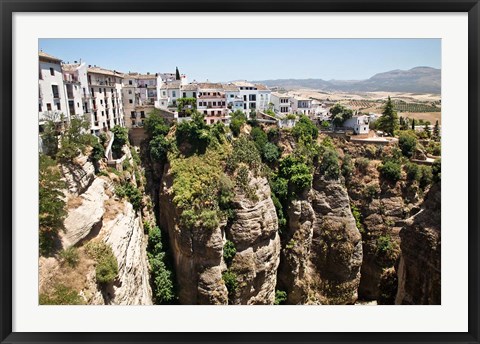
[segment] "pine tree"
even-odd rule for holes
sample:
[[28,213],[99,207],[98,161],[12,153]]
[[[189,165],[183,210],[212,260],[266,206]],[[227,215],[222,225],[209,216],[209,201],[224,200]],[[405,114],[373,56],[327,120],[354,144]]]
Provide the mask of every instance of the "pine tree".
[[439,124],[438,120],[437,120],[433,129],[433,137],[435,141],[439,141],[440,139],[440,131]]
[[412,130],[415,131],[415,119],[412,119]]
[[382,115],[378,120],[377,123],[377,128],[383,131],[391,136],[394,136],[394,132],[399,129],[399,124],[397,112],[394,109],[394,107],[390,97],[389,96]]
[[180,74],[177,66],[176,69],[176,80],[180,80],[181,79]]

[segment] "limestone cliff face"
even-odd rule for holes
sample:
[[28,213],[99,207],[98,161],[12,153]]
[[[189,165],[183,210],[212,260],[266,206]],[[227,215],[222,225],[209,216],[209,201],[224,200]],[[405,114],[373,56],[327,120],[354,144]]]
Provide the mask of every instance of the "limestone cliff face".
[[439,182],[431,187],[419,212],[405,221],[405,225],[400,232],[402,253],[401,255],[398,274],[398,291],[395,304],[441,304],[441,298],[441,221],[439,216],[441,209],[441,187]]
[[146,255],[146,239],[141,225],[141,221],[133,209],[132,205],[125,201],[121,212],[113,219],[105,223],[102,229],[104,236],[103,240],[111,247],[118,263],[118,276],[116,281],[113,286],[113,292],[109,298],[111,304],[128,305],[152,305],[152,300],[151,291],[149,283],[149,276],[148,263]]
[[95,168],[92,162],[88,160],[88,157],[84,155],[79,155],[74,161],[74,163],[66,164],[61,165],[62,173],[67,184],[68,190],[70,194],[77,196],[81,194],[86,191],[95,178]]
[[181,304],[227,304],[227,290],[222,278],[222,273],[226,268],[222,262],[223,240],[224,236],[223,232],[224,224],[212,230],[185,228],[179,224],[180,213],[173,201],[174,196],[172,191],[173,179],[166,165],[160,190],[159,201],[160,214],[159,219],[160,227],[168,232],[176,272],[178,287],[178,296]]
[[279,273],[280,285],[288,292],[288,304],[353,304],[358,298],[357,292],[360,281],[360,269],[362,261],[362,251],[361,236],[355,224],[355,220],[350,209],[348,194],[344,186],[337,181],[325,181],[316,173],[312,189],[300,199],[292,201],[288,210],[289,222],[285,242],[282,251],[282,260]]
[[277,277],[277,270],[280,258],[280,239],[278,233],[278,222],[275,207],[271,198],[270,187],[265,177],[250,178],[250,186],[256,188],[256,201],[251,201],[241,193],[237,193],[234,202],[236,213],[236,219],[230,228],[226,230],[226,235],[235,245],[237,251],[230,268],[237,276],[238,286],[233,299],[233,304],[273,304],[275,297],[275,289]]
[[270,190],[266,178],[250,179],[250,185],[256,187],[256,193],[258,200],[250,201],[241,192],[236,194],[234,205],[236,212],[236,218],[231,225],[223,223],[213,230],[206,230],[186,228],[179,223],[179,211],[173,202],[172,186],[173,181],[166,165],[159,198],[160,206],[160,226],[168,232],[173,255],[178,286],[178,296],[181,304],[225,304],[229,302],[227,289],[221,275],[228,269],[223,257],[223,248],[227,238],[235,244],[237,252],[229,269],[236,274],[238,286],[229,303],[238,304],[272,304],[274,300],[277,268],[279,261],[280,241],[278,235],[278,226],[275,208],[270,197]]

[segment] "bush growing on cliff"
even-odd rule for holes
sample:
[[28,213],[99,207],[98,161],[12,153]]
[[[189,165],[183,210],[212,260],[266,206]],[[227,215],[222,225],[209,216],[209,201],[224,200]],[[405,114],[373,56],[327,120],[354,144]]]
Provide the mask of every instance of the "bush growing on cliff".
[[404,132],[400,135],[398,143],[403,155],[409,158],[411,158],[413,155],[415,151],[417,144],[417,139],[414,133],[406,132]]
[[171,304],[175,299],[174,279],[172,271],[168,268],[166,260],[166,254],[163,248],[162,237],[160,228],[156,226],[150,226],[149,224],[145,224],[148,235],[147,256],[149,261],[151,278],[151,283],[154,302],[156,304]]
[[70,247],[59,253],[62,264],[66,264],[71,267],[76,267],[79,261],[79,259],[78,250],[74,247]]
[[285,304],[285,303],[287,299],[287,293],[284,291],[280,290],[276,290],[275,294],[275,298],[274,305],[280,305]]
[[279,176],[281,178],[283,178],[288,181],[288,189],[293,193],[298,195],[308,188],[310,188],[313,180],[312,172],[310,168],[299,158],[289,155],[280,161]]
[[432,166],[432,178],[434,182],[439,182],[441,179],[441,159],[436,159],[438,160],[435,160]]
[[210,130],[211,128],[205,123],[203,114],[196,112],[192,116],[192,121],[185,121],[177,125],[176,132],[176,138],[177,146],[180,147],[185,143],[189,143],[189,150],[185,153],[195,153],[204,154],[207,148],[212,141],[212,136]]
[[80,305],[84,304],[83,300],[76,291],[62,284],[56,284],[54,287],[52,292],[48,294],[42,293],[39,296],[39,305]]
[[345,155],[342,162],[341,172],[343,176],[347,179],[352,175],[354,167],[352,159],[350,155],[349,154],[345,154]]
[[149,113],[148,117],[144,120],[144,127],[147,134],[152,138],[159,136],[166,136],[169,131],[169,126],[160,114],[160,112],[158,109],[154,109],[153,111]]
[[115,189],[115,193],[121,198],[127,198],[127,199],[132,205],[135,211],[136,211],[140,210],[143,204],[143,196],[140,190],[128,182],[116,186]]
[[335,149],[329,148],[325,148],[322,154],[321,159],[319,166],[319,170],[326,180],[337,180],[340,176],[340,170],[338,158],[338,154]]
[[361,221],[361,217],[362,217],[361,213],[357,207],[352,203],[351,206],[352,215],[354,216],[356,224],[357,229],[363,234],[365,233],[365,230]]
[[299,141],[301,140],[305,142],[311,142],[316,140],[318,136],[318,129],[312,121],[306,116],[302,115],[299,120],[293,128],[292,131],[293,136]]
[[117,260],[113,253],[112,248],[102,241],[91,241],[85,245],[85,250],[88,255],[96,261],[96,265],[95,269],[96,273],[96,279],[99,284],[104,285],[108,284],[114,281],[118,275],[118,265]]
[[63,222],[67,213],[65,209],[66,204],[63,198],[64,196],[62,190],[66,188],[66,184],[62,179],[61,173],[55,161],[46,155],[40,155],[39,178],[39,244],[40,254],[44,256],[50,255],[53,251],[58,234],[58,232],[64,228]]
[[168,152],[170,147],[170,143],[165,137],[161,135],[157,135],[150,140],[149,145],[150,151],[150,155],[153,161],[160,162],[162,162],[166,160]]
[[365,174],[367,173],[370,162],[371,161],[367,158],[359,158],[355,160],[355,164],[360,172],[363,174]]
[[230,265],[236,253],[236,249],[235,245],[232,241],[228,240],[227,240],[224,245],[223,248],[223,257],[227,265]]
[[222,278],[224,282],[228,292],[229,299],[231,299],[235,293],[238,287],[237,276],[233,271],[227,270],[222,274]]
[[388,161],[383,164],[380,165],[379,169],[382,176],[383,177],[393,182],[396,182],[401,179],[401,165],[398,163],[392,161]]
[[247,120],[245,115],[244,114],[241,110],[236,110],[232,115],[231,121],[230,124],[230,128],[233,134],[233,135],[238,137],[240,134],[241,127],[245,124]]
[[269,142],[265,144],[263,152],[263,156],[268,163],[272,163],[276,161],[277,161],[280,156],[280,152],[279,148],[275,145]]
[[112,144],[112,152],[114,156],[114,157],[119,158],[123,155],[122,151],[122,147],[128,142],[128,129],[117,125],[115,125],[111,130],[111,131],[114,135],[114,140]]

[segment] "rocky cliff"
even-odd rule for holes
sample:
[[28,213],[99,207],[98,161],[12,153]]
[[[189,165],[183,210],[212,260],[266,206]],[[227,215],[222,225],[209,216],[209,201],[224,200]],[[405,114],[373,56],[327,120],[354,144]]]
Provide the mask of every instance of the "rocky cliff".
[[312,189],[301,198],[292,201],[288,210],[289,220],[285,241],[282,251],[282,261],[279,273],[280,285],[287,290],[289,304],[353,304],[358,298],[357,292],[360,281],[360,269],[362,261],[362,249],[361,236],[355,224],[355,220],[351,213],[348,195],[344,186],[337,181],[325,181],[316,173]]
[[398,272],[398,291],[395,302],[397,304],[441,304],[441,229],[441,219],[440,215],[441,207],[441,187],[439,182],[431,187],[419,212],[406,220],[405,225],[400,232],[402,252]]
[[[273,304],[275,295],[276,273],[279,261],[280,241],[278,235],[278,224],[274,205],[270,197],[270,189],[266,178],[251,178],[249,184],[256,189],[256,200],[252,201],[238,191],[234,199],[235,219],[230,225],[225,221],[212,230],[200,228],[195,229],[182,225],[179,220],[180,214],[173,201],[173,180],[167,165],[162,182],[159,199],[160,209],[160,224],[168,233],[173,254],[179,290],[178,295],[180,304]],[[223,250],[227,238],[235,245],[236,253],[229,269],[236,277],[237,288],[230,297],[222,276],[228,269],[223,257]]]

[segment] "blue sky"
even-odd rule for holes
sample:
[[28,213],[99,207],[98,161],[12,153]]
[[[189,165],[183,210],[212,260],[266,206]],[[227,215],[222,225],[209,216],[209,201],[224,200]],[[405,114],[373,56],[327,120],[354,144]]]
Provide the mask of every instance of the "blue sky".
[[419,66],[441,67],[441,39],[436,39],[39,39],[39,48],[45,52],[72,63],[81,59],[87,63],[124,72],[174,72],[176,66],[192,80],[203,81],[259,80],[270,79],[293,78],[299,79],[310,78],[349,80],[367,79],[377,73],[397,69],[408,69]]

